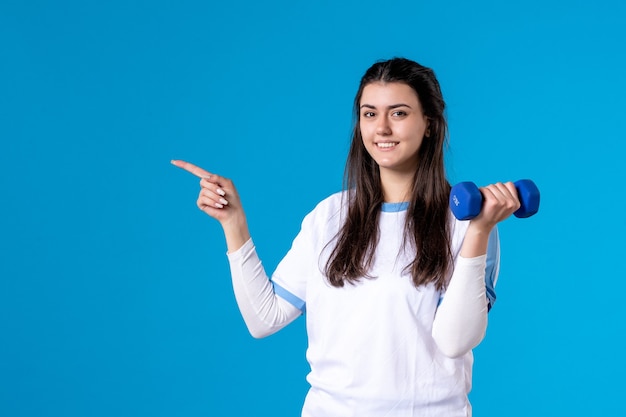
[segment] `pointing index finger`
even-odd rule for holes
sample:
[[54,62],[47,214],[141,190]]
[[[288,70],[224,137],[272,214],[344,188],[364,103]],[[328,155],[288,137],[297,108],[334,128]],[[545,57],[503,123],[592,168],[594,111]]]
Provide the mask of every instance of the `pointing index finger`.
[[205,170],[191,163],[181,160],[172,160],[171,163],[176,166],[200,178],[206,178],[212,175],[212,174]]

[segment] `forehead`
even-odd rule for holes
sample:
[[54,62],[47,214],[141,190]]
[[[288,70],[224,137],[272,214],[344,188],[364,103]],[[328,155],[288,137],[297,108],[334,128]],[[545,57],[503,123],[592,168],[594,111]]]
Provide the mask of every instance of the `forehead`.
[[419,100],[416,92],[408,84],[397,82],[383,83],[385,82],[376,82],[366,85],[363,89],[359,105],[366,104],[377,106],[382,106],[398,104],[419,105]]

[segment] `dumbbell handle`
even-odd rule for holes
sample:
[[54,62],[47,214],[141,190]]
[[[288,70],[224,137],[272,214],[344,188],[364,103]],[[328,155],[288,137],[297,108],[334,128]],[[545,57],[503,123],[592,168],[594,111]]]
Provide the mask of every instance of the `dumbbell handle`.
[[[457,219],[462,220],[469,220],[477,216],[480,212],[482,207],[483,197],[477,186],[472,182],[461,182],[452,187],[450,198],[450,208]],[[540,193],[535,183],[531,180],[527,179],[519,180],[514,183],[516,188],[521,205],[519,209],[512,214],[519,218],[526,218],[536,214],[539,208],[540,198]]]

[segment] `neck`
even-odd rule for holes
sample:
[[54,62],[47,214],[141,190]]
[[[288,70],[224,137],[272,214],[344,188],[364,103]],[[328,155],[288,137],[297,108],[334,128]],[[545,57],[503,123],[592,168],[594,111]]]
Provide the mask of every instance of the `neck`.
[[414,173],[410,173],[393,171],[381,170],[380,172],[381,184],[383,192],[384,201],[390,203],[409,201],[411,196],[412,184],[414,176]]

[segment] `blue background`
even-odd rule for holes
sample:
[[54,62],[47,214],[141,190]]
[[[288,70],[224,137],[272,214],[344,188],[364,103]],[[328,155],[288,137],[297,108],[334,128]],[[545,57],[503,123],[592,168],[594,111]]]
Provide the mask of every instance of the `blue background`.
[[375,60],[406,55],[435,69],[447,99],[451,138],[447,170],[451,181],[472,180],[480,184],[532,177],[543,191],[541,213],[527,220],[508,220],[501,224],[502,260],[498,294],[485,341],[475,350],[474,387],[471,397],[476,416],[617,415],[623,411],[624,294],[623,237],[626,232],[623,153],[626,131],[624,127],[626,3],[622,1],[488,1],[386,2],[365,0],[337,2],[67,1],[2,1],[0,11],[0,416],[297,416],[307,389],[306,338],[303,318],[269,339],[253,340],[246,331],[232,294],[223,236],[218,224],[195,208],[197,180],[169,164],[171,158],[186,159],[235,180],[248,213],[251,231],[269,273],[289,247],[303,217],[321,199],[340,188],[351,125],[351,104],[361,75]]

